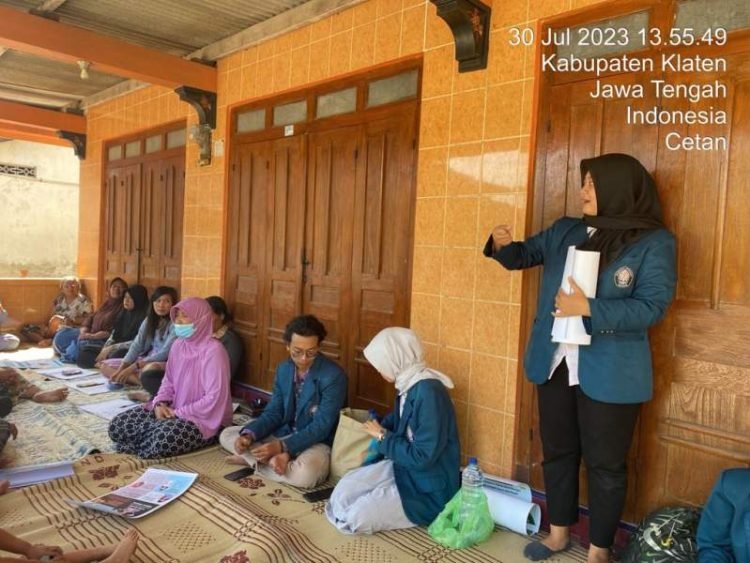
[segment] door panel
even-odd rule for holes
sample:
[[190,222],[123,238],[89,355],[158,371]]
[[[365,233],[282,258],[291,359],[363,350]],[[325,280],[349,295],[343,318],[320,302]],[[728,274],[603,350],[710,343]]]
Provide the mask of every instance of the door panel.
[[404,235],[412,232],[412,215],[414,195],[412,176],[415,164],[414,113],[405,111],[400,115],[367,124],[364,129],[363,149],[358,162],[358,186],[357,195],[352,283],[353,306],[352,310],[353,362],[348,365],[350,377],[350,403],[360,408],[374,408],[382,412],[390,409],[394,398],[394,390],[363,357],[362,350],[378,331],[389,326],[408,326],[409,281],[412,237]]
[[309,144],[308,203],[306,235],[306,259],[309,263],[306,268],[302,304],[303,311],[316,316],[325,324],[328,334],[323,347],[326,354],[343,365],[347,357],[351,307],[352,245],[356,184],[356,168],[360,139],[360,127],[348,127],[310,135]]
[[234,150],[233,157],[230,198],[230,223],[226,297],[233,307],[235,321],[234,328],[245,342],[244,371],[247,382],[262,388],[270,388],[262,360],[263,305],[266,269],[266,231],[267,203],[269,199],[268,181],[271,151],[271,143],[257,143],[250,145],[240,145]]
[[[750,406],[750,354],[746,345],[750,332],[746,325],[750,314],[750,223],[746,211],[750,202],[746,179],[750,173],[747,155],[750,148],[750,75],[747,55],[732,57],[727,75],[697,74],[663,76],[669,82],[709,83],[718,78],[731,87],[727,99],[710,99],[695,103],[683,98],[604,101],[586,96],[594,87],[593,80],[550,88],[549,128],[540,145],[544,151],[544,187],[542,220],[544,228],[563,213],[581,216],[576,197],[580,182],[579,159],[608,152],[626,152],[638,158],[655,176],[667,225],[678,240],[678,283],[675,301],[666,319],[650,331],[654,370],[654,399],[643,406],[630,458],[629,493],[624,518],[635,521],[660,505],[679,503],[703,503],[720,469],[750,463],[750,421],[746,414]],[[659,105],[664,109],[727,109],[731,120],[727,125],[627,125],[622,117],[628,105],[644,108]],[[726,136],[730,150],[698,151],[668,150],[665,137],[675,131],[683,135]],[[531,485],[542,488],[540,445],[537,438],[531,449]],[[518,436],[537,435],[536,405],[527,405]],[[609,79],[622,84],[644,83],[645,75],[630,75]]]
[[266,296],[264,323],[264,356],[263,365],[266,389],[272,385],[276,365],[288,356],[283,338],[284,328],[289,321],[301,312],[301,295],[303,271],[303,249],[306,201],[305,184],[305,136],[273,141],[271,148],[270,176],[267,181],[272,189],[268,190],[266,235],[269,249],[266,280]]
[[142,283],[151,293],[157,286],[166,285],[180,289],[182,250],[184,200],[184,155],[160,159],[149,158],[127,166],[109,167],[107,171],[105,226],[105,282],[116,276],[122,277],[129,283]]
[[106,196],[105,280],[107,284],[114,277],[121,277],[129,283],[135,283],[138,279],[138,252],[141,215],[138,211],[141,203],[141,179],[140,164],[108,169],[107,173]]

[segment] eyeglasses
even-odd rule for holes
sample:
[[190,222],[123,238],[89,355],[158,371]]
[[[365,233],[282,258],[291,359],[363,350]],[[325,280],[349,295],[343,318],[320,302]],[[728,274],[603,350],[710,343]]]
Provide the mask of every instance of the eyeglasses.
[[295,359],[300,359],[304,357],[308,359],[313,359],[319,354],[320,350],[319,348],[304,350],[296,348],[291,348],[290,353],[291,357]]

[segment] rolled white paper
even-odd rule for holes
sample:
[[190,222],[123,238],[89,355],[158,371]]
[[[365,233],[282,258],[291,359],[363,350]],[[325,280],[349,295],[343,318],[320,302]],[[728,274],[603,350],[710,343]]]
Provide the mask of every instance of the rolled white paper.
[[532,498],[531,490],[528,484],[506,479],[491,475],[485,475],[485,483],[483,489],[486,494],[491,515],[495,523],[523,535],[532,535],[538,532],[541,522],[541,510],[539,506],[531,502]]
[[[567,293],[571,292],[568,278],[572,276],[588,298],[594,297],[596,293],[600,255],[598,251],[584,251],[578,250],[573,246],[569,246],[560,288]],[[555,318],[553,324],[551,335],[553,342],[582,345],[591,345],[591,336],[587,333],[581,316],[573,317]]]
[[541,520],[541,508],[537,505],[511,496],[505,495],[495,490],[486,488],[484,490],[487,496],[490,513],[495,523],[517,533],[525,535],[533,535],[539,531]]

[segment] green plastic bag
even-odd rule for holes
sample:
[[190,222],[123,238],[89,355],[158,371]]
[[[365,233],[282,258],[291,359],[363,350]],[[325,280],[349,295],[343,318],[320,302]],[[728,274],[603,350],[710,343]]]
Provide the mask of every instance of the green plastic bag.
[[428,532],[435,541],[447,547],[457,549],[466,548],[485,541],[492,534],[495,524],[490,514],[486,496],[483,494],[483,500],[474,514],[461,523],[460,521],[461,491],[459,490],[456,494],[447,504],[443,510],[429,526]]

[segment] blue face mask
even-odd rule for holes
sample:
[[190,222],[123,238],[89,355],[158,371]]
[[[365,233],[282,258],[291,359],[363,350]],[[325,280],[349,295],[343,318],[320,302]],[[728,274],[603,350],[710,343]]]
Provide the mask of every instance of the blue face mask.
[[175,324],[174,328],[176,336],[180,338],[188,338],[193,335],[195,331],[195,327],[193,323],[187,324]]

